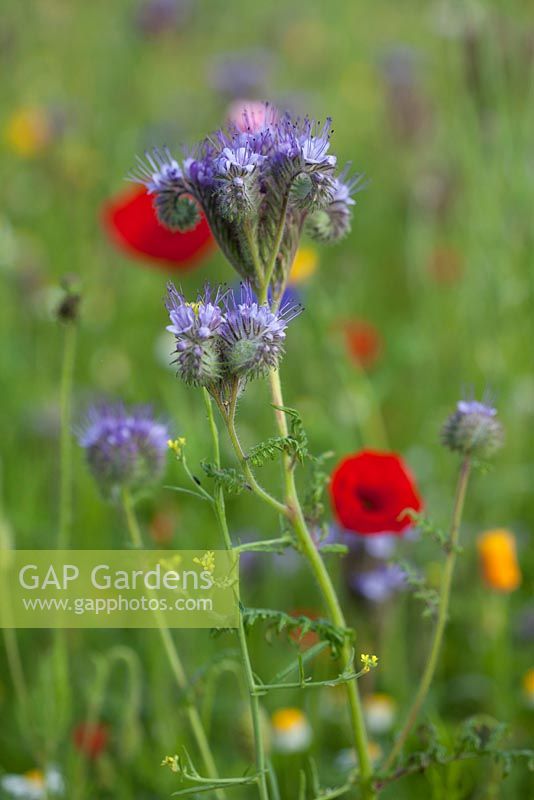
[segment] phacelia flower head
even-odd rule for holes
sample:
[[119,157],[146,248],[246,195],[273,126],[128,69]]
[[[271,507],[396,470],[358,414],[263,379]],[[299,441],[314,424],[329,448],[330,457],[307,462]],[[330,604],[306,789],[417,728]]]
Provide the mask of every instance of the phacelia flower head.
[[277,366],[283,350],[288,322],[300,313],[301,307],[290,302],[283,305],[280,310],[272,311],[267,303],[259,304],[250,284],[242,284],[239,296],[232,291],[225,298],[225,312],[224,321],[221,327],[221,337],[224,343],[224,356],[226,367],[229,373],[238,377],[249,378],[263,375]]
[[180,377],[188,384],[200,386],[208,386],[217,382],[222,376],[222,366],[220,342],[220,334],[223,322],[223,316],[220,304],[222,297],[219,290],[213,297],[209,286],[205,287],[204,293],[199,294],[196,303],[187,302],[183,294],[177,290],[173,284],[169,282],[167,294],[166,305],[171,323],[166,329],[175,335],[176,342],[175,361]]
[[103,404],[92,406],[88,413],[86,424],[79,434],[79,443],[85,449],[88,465],[103,494],[113,500],[123,488],[136,492],[148,487],[159,479],[164,471],[169,433],[166,425],[154,418],[150,407],[144,406],[125,407],[122,403],[110,404]]
[[442,441],[447,447],[464,455],[484,459],[493,455],[503,444],[504,433],[501,423],[496,419],[497,410],[488,404],[473,400],[466,400],[458,402],[456,410],[446,421],[442,429]]
[[352,176],[347,175],[349,170],[345,169],[341,175],[334,179],[330,198],[328,203],[323,208],[319,208],[306,218],[306,230],[311,237],[323,243],[334,243],[345,237],[350,231],[352,208],[356,203],[353,195],[364,189],[363,175],[358,173]]
[[362,534],[377,534],[387,532],[402,534],[411,526],[411,518],[403,511],[412,510],[418,512],[423,506],[415,482],[402,459],[397,454],[363,450],[356,454],[345,457],[337,466],[333,473],[330,486],[331,498],[338,521],[346,530]]
[[233,121],[204,140],[180,163],[167,149],[153,151],[131,176],[133,180],[142,182],[153,196],[155,207],[162,224],[183,230],[185,225],[195,225],[196,203],[204,213],[223,253],[240,274],[257,290],[268,280],[277,300],[286,282],[305,221],[311,236],[323,241],[336,241],[349,230],[353,191],[360,178],[348,179],[345,171],[336,177],[337,157],[330,151],[331,119],[321,125],[308,118],[294,118],[288,113],[281,115],[267,103],[262,113],[244,111],[240,124]]

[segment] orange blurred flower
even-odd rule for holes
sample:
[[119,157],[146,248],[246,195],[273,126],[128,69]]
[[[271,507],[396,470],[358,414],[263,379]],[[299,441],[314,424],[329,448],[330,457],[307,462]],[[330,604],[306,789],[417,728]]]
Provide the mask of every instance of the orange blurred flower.
[[151,520],[149,527],[150,536],[155,543],[159,545],[167,545],[172,542],[176,521],[174,515],[165,511],[157,511]]
[[478,538],[477,545],[484,579],[489,586],[498,591],[506,593],[516,590],[521,582],[521,573],[517,559],[515,539],[513,533],[505,529],[494,529],[482,533]]
[[367,369],[375,365],[381,354],[383,347],[383,341],[381,336],[376,327],[371,323],[362,319],[358,319],[348,321],[342,324],[342,328],[348,353],[362,368]]

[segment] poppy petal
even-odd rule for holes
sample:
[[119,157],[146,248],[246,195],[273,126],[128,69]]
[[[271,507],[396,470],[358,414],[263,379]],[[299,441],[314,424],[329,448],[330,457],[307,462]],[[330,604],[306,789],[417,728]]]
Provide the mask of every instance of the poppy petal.
[[214,240],[204,215],[193,230],[182,233],[170,231],[160,224],[153,209],[152,198],[144,188],[136,188],[113,198],[105,203],[102,210],[102,223],[111,240],[121,249],[140,258],[147,257],[163,268],[179,270],[183,271],[194,267],[214,249]]

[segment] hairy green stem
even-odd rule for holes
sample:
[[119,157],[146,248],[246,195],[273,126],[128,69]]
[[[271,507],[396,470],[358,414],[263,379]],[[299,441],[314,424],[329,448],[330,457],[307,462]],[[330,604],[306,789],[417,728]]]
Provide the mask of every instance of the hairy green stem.
[[250,487],[255,494],[277,512],[288,517],[288,509],[285,504],[280,502],[266,491],[261,486],[257,481],[243,450],[235,426],[235,408],[231,413],[225,417],[229,436],[246,478]]
[[[257,780],[260,800],[269,800],[265,751],[261,721],[259,700],[257,696],[254,678],[242,616],[240,612],[239,621],[238,636],[243,666],[250,699],[250,706],[253,728],[256,767],[258,774]],[[223,537],[226,549],[232,551],[233,547],[227,521],[223,489],[216,485],[214,495],[214,508]],[[218,429],[214,417],[210,394],[204,388],[203,393],[212,439],[215,464],[220,469],[220,449]]]
[[[306,559],[313,573],[327,607],[333,624],[346,629],[346,622],[332,581],[307,525],[297,492],[294,475],[294,466],[289,456],[283,455],[283,462],[286,502],[290,510],[290,519],[301,548],[301,552]],[[372,800],[375,795],[371,785],[372,766],[369,754],[368,743],[359,691],[356,683],[352,681],[345,684],[349,702],[349,709],[356,750],[358,755],[364,800]],[[284,407],[284,402],[279,373],[276,369],[270,375],[273,404],[278,407]],[[281,436],[288,436],[288,427],[285,413],[276,407],[275,414]],[[353,651],[348,641],[342,649],[343,668],[349,667],[353,656]]]
[[269,288],[276,264],[276,260],[279,254],[285,228],[286,218],[289,199],[289,192],[287,192],[284,198],[282,205],[281,212],[275,236],[275,240],[273,244],[272,257],[265,271],[265,278],[259,294],[259,302],[264,304],[267,300]]
[[61,421],[60,438],[60,487],[58,549],[65,549],[69,543],[72,518],[72,393],[76,347],[77,331],[75,323],[68,323],[65,328],[64,345],[60,389],[60,417]]
[[[210,778],[218,779],[218,773],[206,734],[198,710],[188,698],[186,707],[188,719],[196,742],[207,772]],[[169,663],[178,688],[187,696],[188,682],[186,674],[171,634],[158,616],[158,628]],[[143,541],[131,494],[126,488],[121,495],[128,528],[133,546],[138,549],[143,549]],[[217,790],[216,794],[219,800],[224,800],[225,795],[222,790]]]
[[447,621],[452,581],[458,550],[458,544],[462,517],[471,466],[470,459],[466,457],[461,466],[456,492],[450,536],[447,549],[447,556],[441,584],[438,616],[430,650],[424,671],[416,694],[402,729],[389,756],[384,765],[386,771],[392,767],[398,758],[415,723],[426,698],[434,677]]

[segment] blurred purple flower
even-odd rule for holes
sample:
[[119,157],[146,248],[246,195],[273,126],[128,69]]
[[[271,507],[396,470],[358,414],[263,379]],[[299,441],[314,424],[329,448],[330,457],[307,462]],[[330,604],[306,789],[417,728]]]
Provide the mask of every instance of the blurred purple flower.
[[404,587],[405,583],[405,573],[399,566],[393,564],[389,565],[382,565],[376,568],[363,572],[353,574],[349,580],[349,588],[357,594],[369,601],[379,603],[388,600],[391,596]]
[[233,53],[221,54],[214,58],[208,66],[207,75],[208,85],[217,92],[223,94],[232,99],[260,97],[266,95],[272,68],[272,56],[268,51],[260,49]]
[[102,403],[89,409],[86,423],[78,434],[79,443],[85,450],[90,470],[103,493],[113,499],[121,489],[140,490],[155,482],[162,474],[164,469],[169,433],[167,426],[155,419],[149,406],[135,406],[127,409],[122,403],[110,404]]
[[136,28],[143,34],[147,36],[156,36],[164,33],[169,30],[177,30],[186,25],[190,18],[192,7],[192,0],[143,0],[136,11],[135,22]]

